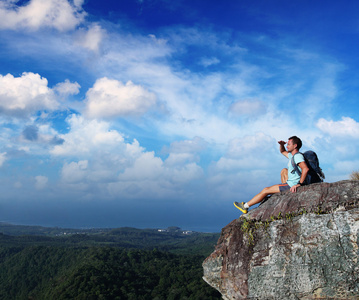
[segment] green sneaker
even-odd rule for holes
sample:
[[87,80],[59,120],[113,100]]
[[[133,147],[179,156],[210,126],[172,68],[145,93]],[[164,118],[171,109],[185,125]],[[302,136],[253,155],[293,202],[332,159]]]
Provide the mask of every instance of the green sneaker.
[[233,203],[236,208],[237,208],[245,214],[247,214],[248,210],[248,209],[244,207],[244,202],[238,203],[240,202],[235,202]]

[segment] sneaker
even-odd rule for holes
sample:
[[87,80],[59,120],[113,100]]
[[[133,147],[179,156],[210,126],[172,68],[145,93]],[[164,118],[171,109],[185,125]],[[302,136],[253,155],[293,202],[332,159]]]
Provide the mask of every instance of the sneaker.
[[238,203],[240,202],[235,202],[233,203],[236,208],[237,208],[245,214],[247,214],[248,210],[248,209],[244,207],[244,202]]

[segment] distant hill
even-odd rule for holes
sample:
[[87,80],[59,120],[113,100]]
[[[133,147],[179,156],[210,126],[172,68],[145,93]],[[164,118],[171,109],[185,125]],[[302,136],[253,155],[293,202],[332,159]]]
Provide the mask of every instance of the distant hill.
[[89,234],[94,233],[104,232],[112,230],[112,229],[105,228],[83,229],[62,228],[56,227],[31,226],[27,225],[16,225],[9,223],[4,222],[0,222],[0,232],[10,235],[42,235],[53,236],[66,234],[85,233]]
[[34,226],[13,225],[6,223],[0,223],[0,245],[10,245],[30,245],[34,243],[43,245],[92,246],[108,246],[139,249],[147,249],[151,250],[155,248],[159,250],[180,254],[190,254],[195,253],[199,255],[206,255],[211,253],[219,237],[219,233],[204,233],[188,231],[183,230],[178,227],[170,227],[166,229],[138,229],[129,227],[125,227],[112,229],[69,229]]
[[136,300],[147,299],[182,299],[203,300],[220,299],[220,294],[214,289],[208,286],[202,279],[202,260],[212,252],[220,234],[214,234],[184,231],[179,228],[153,229],[120,228],[112,229],[88,229],[84,230],[38,227],[40,226],[23,226],[0,223],[0,300],[15,299],[47,299],[132,299]]

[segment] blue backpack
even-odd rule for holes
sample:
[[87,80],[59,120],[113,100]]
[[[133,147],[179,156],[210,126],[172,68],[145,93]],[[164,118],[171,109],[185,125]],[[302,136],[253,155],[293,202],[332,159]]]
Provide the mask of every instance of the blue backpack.
[[[325,176],[321,169],[319,165],[319,160],[315,152],[313,151],[307,151],[303,153],[301,153],[303,155],[306,163],[309,169],[309,171],[304,182],[305,186],[306,185],[314,183],[321,182],[325,179]],[[291,163],[294,169],[297,173],[300,177],[301,176],[301,172],[298,167],[295,163],[294,161],[294,157],[297,153],[301,152],[298,152],[292,156]]]

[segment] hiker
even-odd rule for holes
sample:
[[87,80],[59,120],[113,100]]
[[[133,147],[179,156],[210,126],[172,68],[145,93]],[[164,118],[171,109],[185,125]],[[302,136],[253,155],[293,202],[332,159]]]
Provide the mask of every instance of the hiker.
[[[268,187],[264,188],[260,193],[253,197],[250,201],[246,203],[242,202],[234,202],[235,207],[237,208],[245,214],[248,212],[249,207],[254,205],[262,201],[266,197],[273,194],[289,190],[293,193],[297,191],[297,188],[303,184],[306,178],[309,169],[305,161],[304,157],[299,151],[302,145],[302,141],[296,136],[293,136],[289,138],[287,143],[283,141],[282,140],[278,142],[280,146],[280,152],[289,159],[288,168],[281,171],[281,178],[282,184],[278,184]],[[295,163],[299,168],[301,175],[296,172],[291,162],[292,156],[294,156]],[[287,145],[287,151],[284,146],[286,143]],[[299,154],[295,155],[297,153]]]

